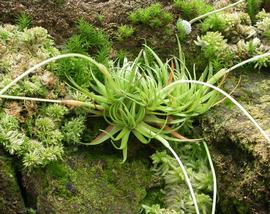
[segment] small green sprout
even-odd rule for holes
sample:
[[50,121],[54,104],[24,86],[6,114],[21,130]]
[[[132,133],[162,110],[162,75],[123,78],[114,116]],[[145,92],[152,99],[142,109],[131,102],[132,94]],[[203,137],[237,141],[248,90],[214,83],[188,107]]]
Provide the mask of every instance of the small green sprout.
[[21,32],[22,31],[25,29],[30,28],[32,24],[32,20],[31,20],[30,16],[25,13],[20,13],[22,14],[17,15],[16,20],[16,24]]
[[263,1],[261,0],[247,0],[247,10],[250,17],[253,23],[255,22],[257,13],[260,11],[262,4]]
[[63,6],[65,4],[65,0],[54,0],[55,4],[58,6]]
[[101,25],[103,23],[105,18],[104,15],[103,15],[99,13],[96,15],[96,19]]
[[122,25],[118,27],[117,36],[119,38],[117,39],[121,41],[126,39],[132,36],[134,32],[134,28],[131,26],[126,25]]

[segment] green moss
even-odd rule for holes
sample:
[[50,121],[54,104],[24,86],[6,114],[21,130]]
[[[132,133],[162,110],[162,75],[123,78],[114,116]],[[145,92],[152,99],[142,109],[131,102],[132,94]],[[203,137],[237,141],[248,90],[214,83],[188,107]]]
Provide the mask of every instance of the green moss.
[[24,203],[23,200],[17,180],[14,168],[12,162],[11,158],[5,157],[2,153],[1,148],[0,151],[0,181],[1,179],[0,186],[0,212],[3,213],[21,213],[25,211]]
[[68,143],[69,144],[79,144],[81,141],[81,137],[86,128],[85,122],[85,118],[83,117],[76,117],[66,122],[63,127],[62,130],[64,137],[64,141]]
[[43,170],[34,171],[26,178],[30,181],[35,183],[31,186],[39,185],[36,201],[37,201],[37,210],[40,212],[48,211],[52,206],[55,212],[64,213],[68,212],[76,207],[76,212],[85,213],[137,213],[141,208],[141,202],[146,195],[146,190],[151,183],[151,172],[141,160],[136,160],[120,165],[121,159],[113,155],[103,155],[94,151],[84,149],[77,152],[67,151],[67,156],[62,163],[53,163],[47,166],[45,171]]
[[68,113],[68,109],[65,106],[57,104],[52,104],[48,106],[44,106],[41,110],[42,114],[43,114],[48,117],[50,117],[55,121],[61,121],[63,119],[64,115]]
[[22,14],[17,15],[16,20],[16,24],[18,27],[20,31],[22,31],[27,28],[31,27],[32,21],[30,17],[30,16],[25,13],[20,13]]
[[[210,151],[212,155],[218,177],[220,201],[219,201],[220,213],[253,213],[259,210],[262,213],[267,213],[268,209],[268,202],[264,195],[269,191],[270,187],[268,183],[269,169],[269,165],[270,161],[269,156],[269,152],[265,148],[265,140],[243,114],[239,114],[238,108],[228,108],[221,105],[208,113],[204,116],[202,125],[204,132],[204,136],[209,142],[211,146]],[[269,113],[267,107],[270,99],[267,92],[270,88],[268,73],[260,73],[253,69],[251,70],[238,70],[236,74],[228,77],[225,86],[225,91],[231,91],[235,86],[239,80],[238,72],[241,72],[241,83],[233,93],[238,95],[238,99],[252,114],[260,124],[266,124]],[[235,176],[226,176],[229,174]]]
[[181,13],[181,14],[184,19],[189,20],[196,17],[197,16],[204,14],[214,9],[213,8],[213,7],[205,2],[204,0],[175,0],[174,2],[174,6],[183,13]]
[[253,22],[255,22],[255,19],[257,14],[260,10],[262,5],[262,0],[247,0],[247,10],[250,17]]
[[[152,169],[157,177],[159,177],[163,180],[165,185],[162,191],[163,195],[162,201],[164,202],[164,207],[167,209],[172,210],[176,213],[196,213],[190,196],[190,192],[188,191],[182,171],[179,166],[176,160],[164,151],[158,153],[158,151],[151,156],[154,165]],[[178,146],[176,143],[177,147],[174,148],[180,157],[184,164],[190,179],[195,192],[198,203],[199,208],[201,213],[209,213],[211,209],[211,205],[212,201],[211,197],[212,187],[212,177],[210,169],[207,167],[208,161],[204,149],[203,145],[193,145],[189,144]]]
[[129,20],[134,23],[139,24],[143,24],[151,27],[152,28],[156,28],[161,27],[166,25],[172,21],[172,14],[162,9],[160,4],[158,3],[154,4],[153,4],[145,8],[141,8],[134,11],[129,14]]
[[70,172],[70,171],[65,164],[64,164],[60,162],[53,162],[49,164],[46,169],[47,169],[47,171],[50,177],[63,178],[69,177],[68,176]]
[[101,14],[97,14],[95,18],[99,23],[100,24],[102,24],[103,23],[105,18],[104,15]]
[[266,32],[264,34],[264,35],[270,44],[270,29],[266,30]]
[[[88,23],[83,19],[80,19],[76,25],[77,29],[77,33],[67,40],[65,47],[64,52],[74,53],[89,54],[99,62],[105,65],[108,65],[108,58],[111,47],[111,44],[109,40],[107,35],[101,30],[96,28],[92,25]],[[92,66],[87,60],[74,58],[72,59],[64,59],[59,62],[56,70],[56,74],[63,79],[71,78],[78,84],[83,87],[89,87],[91,79],[91,71],[95,72],[99,74],[96,66]],[[101,78],[101,75],[98,76]]]
[[134,28],[132,26],[122,25],[118,27],[117,35],[118,39],[119,40],[121,41],[126,39],[132,36],[134,32]]
[[53,0],[57,6],[63,6],[65,4],[65,0]]
[[128,53],[128,51],[124,49],[120,49],[117,53],[117,59],[121,64],[127,55]]
[[204,34],[205,33],[208,31],[217,31],[222,32],[226,29],[227,25],[226,21],[224,20],[222,16],[216,14],[208,17],[202,22],[201,26],[201,30]]

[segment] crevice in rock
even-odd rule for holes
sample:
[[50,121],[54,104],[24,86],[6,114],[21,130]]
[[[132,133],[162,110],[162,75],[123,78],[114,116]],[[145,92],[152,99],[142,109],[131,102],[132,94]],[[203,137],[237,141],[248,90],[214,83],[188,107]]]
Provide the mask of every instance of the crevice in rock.
[[19,187],[21,195],[22,198],[26,209],[33,208],[31,209],[35,209],[37,208],[35,200],[30,199],[32,198],[28,193],[24,185],[22,172],[18,169],[20,168],[16,166],[15,168],[15,172],[17,183]]

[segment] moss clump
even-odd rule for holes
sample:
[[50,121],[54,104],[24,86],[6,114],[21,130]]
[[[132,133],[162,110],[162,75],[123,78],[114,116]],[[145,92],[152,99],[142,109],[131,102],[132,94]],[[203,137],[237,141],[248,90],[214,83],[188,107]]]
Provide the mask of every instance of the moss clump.
[[[203,21],[201,25],[201,31],[206,34],[199,37],[198,41],[195,42],[201,47],[204,57],[209,60],[214,64],[214,67],[219,69],[225,66],[230,66],[252,57],[258,55],[268,52],[270,48],[268,43],[268,39],[270,34],[270,15],[264,11],[259,12],[256,16],[256,21],[254,25],[252,25],[252,21],[247,13],[240,11],[239,12],[229,13],[222,13],[210,16]],[[266,57],[257,61],[253,64],[255,68],[261,69],[265,67],[269,67],[270,62],[270,58]],[[202,38],[209,40],[202,43],[201,37]],[[216,54],[214,54],[214,49],[216,49]],[[213,45],[207,45],[211,43]]]
[[75,212],[86,213],[137,213],[141,208],[141,202],[146,195],[146,190],[152,183],[151,179],[152,175],[146,164],[139,160],[135,160],[124,164],[120,164],[121,158],[108,154],[104,155],[96,151],[83,149],[76,152],[69,151],[67,156],[62,163],[53,163],[47,166],[45,170],[38,170],[28,175],[25,175],[25,178],[27,191],[34,192],[36,197],[32,200],[37,202],[36,207],[38,212],[44,213],[49,211],[53,206],[53,211],[59,213],[71,213]]
[[202,23],[201,25],[201,29],[202,33],[206,33],[208,31],[216,31],[223,32],[227,27],[227,25],[226,20],[223,19],[221,15],[219,15],[215,14],[215,15],[210,16],[205,19]]
[[[28,101],[23,102],[17,101],[3,100],[0,107],[0,143],[10,154],[19,156],[22,160],[23,166],[31,168],[39,166],[43,166],[53,161],[61,159],[63,154],[63,140],[66,135],[63,127],[67,127],[72,117],[67,117],[65,121],[63,117],[75,113],[66,107],[55,104],[42,103],[36,103]],[[30,65],[35,64],[51,56],[60,53],[53,45],[53,42],[44,28],[38,28],[26,29],[22,32],[15,26],[8,25],[0,28],[0,49],[2,64],[5,64],[5,72],[0,74],[0,87],[2,88],[12,81],[16,77],[27,69]],[[6,93],[21,96],[36,96],[49,99],[63,99],[66,93],[67,89],[53,73],[42,69],[19,82]],[[77,144],[85,128],[81,126],[80,132],[75,133],[70,131],[76,138]],[[73,144],[75,141],[73,136],[73,138]]]
[[203,54],[204,58],[208,59],[214,66],[215,70],[219,70],[223,67],[226,67],[232,65],[233,53],[230,47],[227,43],[227,40],[220,34],[222,33],[214,32],[207,32],[207,34],[201,37],[198,37],[196,42],[195,40],[196,45],[200,46]]
[[172,21],[172,14],[162,9],[160,4],[158,3],[157,3],[149,6],[149,7],[137,9],[136,11],[130,13],[129,16],[129,20],[133,23],[139,24],[143,24],[151,27],[152,28],[156,28],[161,27],[166,25]]
[[206,13],[214,9],[213,8],[213,7],[205,2],[204,0],[174,0],[174,6],[183,13],[180,14],[184,17],[183,18],[188,20],[194,18],[198,16]]
[[68,143],[69,144],[79,144],[81,141],[81,137],[86,128],[85,122],[85,118],[83,117],[76,117],[66,122],[62,128],[62,130],[64,137],[64,141]]
[[118,27],[117,36],[119,38],[117,39],[121,41],[126,39],[132,36],[134,32],[134,28],[131,26],[126,25],[122,25]]

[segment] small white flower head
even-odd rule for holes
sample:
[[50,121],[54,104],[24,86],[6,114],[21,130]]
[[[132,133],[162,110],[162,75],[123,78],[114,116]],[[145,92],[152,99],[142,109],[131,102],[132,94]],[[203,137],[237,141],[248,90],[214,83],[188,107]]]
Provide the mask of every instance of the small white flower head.
[[192,29],[191,25],[188,21],[179,19],[178,22],[182,23],[181,24],[184,28],[187,35],[191,33]]

